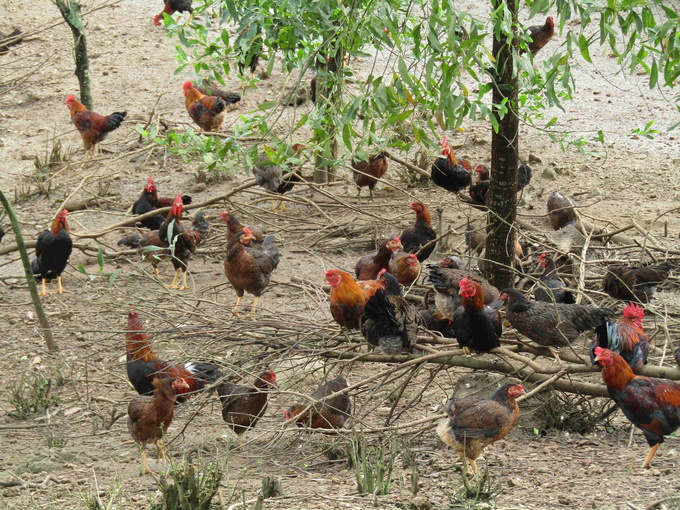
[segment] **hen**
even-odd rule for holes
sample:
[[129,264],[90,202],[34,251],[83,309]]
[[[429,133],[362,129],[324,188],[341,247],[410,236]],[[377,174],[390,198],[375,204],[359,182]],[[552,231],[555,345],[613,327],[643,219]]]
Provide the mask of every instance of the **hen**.
[[417,341],[417,334],[419,327],[423,322],[421,317],[414,305],[405,300],[402,294],[400,286],[395,276],[382,269],[377,279],[383,283],[385,289],[378,289],[372,297],[368,299],[364,307],[364,312],[361,322],[361,332],[370,345],[377,347],[386,354],[400,354],[404,351],[411,352]]
[[[172,206],[174,199],[170,197],[165,197],[159,198],[156,186],[150,174],[148,182],[137,201],[133,205],[132,213],[136,215],[142,215],[157,209]],[[142,226],[151,230],[158,230],[166,219],[160,214],[141,221]],[[187,195],[181,197],[183,205],[187,205],[192,202],[192,198]]]
[[185,98],[185,107],[192,120],[204,131],[211,132],[217,132],[225,120],[227,103],[223,98],[215,96],[206,96],[197,90],[190,81],[186,81],[183,86]]
[[283,413],[287,422],[293,419],[298,427],[307,426],[314,429],[340,429],[351,415],[352,408],[350,399],[347,393],[330,398],[326,398],[348,387],[346,380],[339,375],[337,378],[322,385],[311,394],[311,402],[293,405]]
[[395,275],[399,283],[407,287],[412,285],[418,278],[421,272],[421,264],[415,255],[402,252],[394,252],[388,266],[388,270],[391,274]]
[[131,309],[128,315],[128,321],[126,331],[126,366],[128,378],[135,389],[141,395],[150,395],[153,391],[153,381],[160,378],[182,378],[188,385],[177,390],[179,402],[183,402],[187,400],[193,395],[207,388],[224,377],[217,365],[208,363],[190,362],[179,364],[173,366],[157,357],[153,350],[138,314],[135,310]]
[[557,269],[554,260],[549,256],[544,253],[539,256],[539,264],[544,268],[544,272],[540,278],[534,293],[536,301],[563,303],[574,304],[575,300],[573,294],[569,291],[565,289],[566,285],[557,275]]
[[472,351],[486,352],[500,346],[500,337],[502,333],[502,321],[498,310],[484,305],[484,294],[480,284],[467,278],[463,278],[459,283],[462,306],[457,309],[452,324],[455,335],[461,348],[468,354]]
[[86,152],[91,154],[97,144],[106,139],[109,133],[119,128],[127,116],[127,112],[116,112],[106,116],[101,115],[90,111],[81,103],[75,99],[73,95],[68,95],[66,104],[70,111],[72,122],[80,134],[83,141]]
[[664,262],[659,264],[645,267],[635,268],[624,266],[610,266],[607,271],[602,283],[603,290],[610,296],[616,299],[646,303],[653,297],[656,285],[666,280],[672,267],[669,262]]
[[267,389],[275,386],[276,376],[271,369],[260,375],[251,386],[242,386],[226,382],[216,388],[222,405],[222,417],[229,427],[239,436],[248,430],[254,427],[266,411],[268,404],[268,394]]
[[[284,194],[293,189],[296,183],[308,180],[300,174],[301,166],[290,164],[275,164],[270,158],[266,151],[259,155],[255,165],[252,170],[256,183],[264,189],[273,193]],[[294,152],[294,159],[299,158],[300,152],[306,147],[301,144],[295,144],[291,147]],[[282,200],[279,206],[281,210],[285,210],[284,202]],[[282,165],[286,170],[285,174]],[[276,207],[275,201],[273,206]]]
[[643,432],[650,448],[648,455],[642,465],[643,468],[650,468],[652,459],[660,446],[664,441],[664,437],[671,434],[680,427],[680,383],[664,379],[636,376],[627,362],[619,355],[607,349],[596,347],[595,352],[596,356],[595,360],[602,368],[601,374],[610,396],[628,419]]
[[650,348],[650,340],[644,333],[643,329],[644,309],[631,302],[624,310],[622,318],[616,323],[611,323],[606,316],[604,322],[595,329],[596,337],[591,344],[590,357],[594,364],[595,348],[599,346],[610,350],[622,356],[631,367],[635,373],[639,372],[647,362],[648,355]]
[[53,222],[50,230],[44,230],[38,237],[35,249],[36,258],[32,262],[31,266],[34,277],[42,280],[42,288],[40,295],[50,294],[46,291],[46,281],[57,278],[57,294],[63,294],[61,275],[66,267],[72,251],[73,244],[70,235],[70,231],[67,219],[67,210],[63,208],[57,215]]
[[389,267],[393,255],[398,249],[402,247],[399,237],[393,235],[383,241],[378,251],[365,255],[359,259],[355,267],[355,273],[358,280],[366,280],[375,279],[380,271]]
[[574,208],[575,204],[572,199],[564,195],[557,191],[553,191],[547,202],[547,208],[551,224],[555,230],[559,230],[569,225],[575,225],[576,221],[576,213]]
[[422,315],[426,327],[429,331],[438,332],[445,338],[455,338],[455,332],[452,325],[452,321],[445,318],[437,308],[436,306],[432,306],[425,312]]
[[252,313],[255,313],[259,298],[270,282],[271,274],[278,266],[280,259],[280,254],[278,248],[274,243],[274,235],[268,235],[264,238],[261,247],[254,246],[252,241],[256,238],[247,227],[232,236],[227,245],[227,253],[224,265],[225,275],[234,288],[238,298],[232,315],[238,315],[239,307],[245,292],[255,295],[252,307]]
[[527,35],[531,38],[531,42],[528,45],[528,49],[534,57],[540,49],[541,50],[552,38],[554,34],[554,21],[553,17],[548,17],[544,25],[530,26],[527,30]]
[[140,446],[145,473],[150,472],[146,451],[146,444],[153,443],[157,446],[158,460],[162,460],[165,456],[160,444],[173,419],[174,413],[174,407],[178,391],[185,389],[189,385],[183,379],[163,378],[158,378],[153,381],[154,392],[153,396],[140,396],[132,399],[128,406],[128,429],[134,441]]
[[[490,173],[488,168],[483,165],[477,165],[474,169],[475,173],[477,174],[476,183],[470,187],[469,193],[474,202],[487,206],[488,192],[490,185]],[[532,169],[527,165],[523,164],[518,167],[517,182],[517,192],[521,191],[530,183],[532,176]]]
[[368,186],[370,194],[370,201],[374,201],[374,195],[373,190],[377,183],[377,179],[381,179],[386,174],[388,167],[388,161],[386,155],[382,152],[370,157],[367,161],[352,159],[353,177],[358,189],[358,193],[357,198],[360,199],[361,195],[361,188]]
[[325,273],[325,277],[331,287],[330,298],[330,305],[331,313],[335,321],[342,327],[349,329],[360,329],[360,321],[364,311],[364,305],[369,298],[374,295],[377,290],[383,288],[383,284],[376,280],[361,281],[356,282],[349,273],[335,269],[330,269]]
[[498,299],[507,304],[506,318],[511,325],[523,335],[541,345],[546,346],[565,346],[572,342],[584,331],[591,331],[601,324],[609,311],[605,309],[575,304],[536,302],[531,302],[518,290],[507,288],[500,293]]
[[[241,231],[246,227],[240,223],[240,221],[232,214],[226,212],[228,211],[223,211],[220,217],[227,227],[226,234],[226,240],[229,241],[233,235]],[[255,238],[255,242],[262,244],[265,237],[266,233],[262,224],[258,224],[256,225],[248,225],[247,227]]]
[[193,11],[192,4],[192,0],[166,0],[164,9],[161,14],[156,15],[154,18],[154,24],[157,26],[161,26],[164,18],[163,14],[167,14],[171,16],[176,12],[181,12],[179,13],[187,12],[191,14]]
[[431,168],[431,178],[434,184],[449,191],[456,192],[466,188],[470,185],[472,179],[471,172],[471,166],[467,160],[457,158],[445,136],[442,141],[442,157],[438,158],[433,164]]
[[401,236],[401,241],[405,252],[416,254],[419,261],[422,262],[428,258],[434,250],[435,244],[431,244],[426,248],[422,248],[437,239],[437,235],[432,227],[429,210],[426,205],[420,202],[414,201],[411,205],[411,209],[416,212],[416,221],[413,227],[408,228],[404,230]]
[[475,475],[479,472],[475,461],[486,446],[506,437],[515,425],[519,416],[519,408],[515,399],[525,393],[524,388],[517,384],[506,384],[489,397],[484,398],[470,397],[457,400],[451,398],[445,406],[447,417],[440,422],[437,428],[437,432],[442,441],[458,451],[463,465],[463,472],[466,476],[469,474],[467,462],[469,460]]

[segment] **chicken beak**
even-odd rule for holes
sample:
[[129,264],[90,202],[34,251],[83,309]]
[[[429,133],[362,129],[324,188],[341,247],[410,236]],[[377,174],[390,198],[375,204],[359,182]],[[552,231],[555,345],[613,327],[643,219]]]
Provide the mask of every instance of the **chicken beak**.
[[594,362],[599,362],[600,360],[599,356],[597,356],[594,358]]

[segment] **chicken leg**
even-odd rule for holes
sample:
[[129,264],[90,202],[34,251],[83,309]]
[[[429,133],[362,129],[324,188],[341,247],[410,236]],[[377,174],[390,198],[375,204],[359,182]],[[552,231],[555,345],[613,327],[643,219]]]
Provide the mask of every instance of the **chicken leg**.
[[661,443],[657,443],[657,444],[651,447],[649,452],[641,468],[648,469],[651,467],[651,462]]
[[256,296],[255,295],[254,300],[251,309],[251,315],[254,317],[256,311],[257,303],[260,297]]
[[232,313],[229,318],[230,319],[234,317],[239,315],[238,309],[243,298],[243,296],[239,296],[235,305]]
[[63,294],[65,291],[63,289],[61,281],[61,276],[57,276],[57,284],[58,284],[56,293],[59,294]]
[[156,277],[156,278],[160,280],[160,276],[158,270],[156,266],[153,266],[153,270]]
[[38,294],[41,296],[50,294],[46,289],[46,281],[43,277],[42,282],[42,289],[40,293]]
[[144,468],[142,472],[142,474],[151,473],[151,470],[148,464],[148,463],[146,448],[144,445],[141,447],[142,451],[142,459]]
[[468,469],[467,460],[467,459],[463,451],[459,452],[459,453],[462,464],[462,469],[464,476],[468,476],[470,474]]
[[163,448],[161,447],[160,440],[155,440],[154,443],[157,449],[157,459],[158,461],[165,460],[166,457]]
[[468,459],[473,470],[476,476],[477,474],[478,476],[478,469],[475,460],[471,459]]
[[183,271],[183,284],[177,288],[179,289],[177,290],[182,290],[189,289],[188,285],[187,284],[187,272],[185,271]]
[[179,277],[180,269],[177,269],[174,277],[173,282],[168,288],[171,289],[177,289],[178,287],[178,281]]

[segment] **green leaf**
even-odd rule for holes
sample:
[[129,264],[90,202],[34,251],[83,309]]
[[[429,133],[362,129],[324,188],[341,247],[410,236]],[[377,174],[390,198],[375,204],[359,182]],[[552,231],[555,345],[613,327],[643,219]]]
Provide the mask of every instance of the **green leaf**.
[[653,62],[651,69],[650,74],[649,88],[652,89],[656,86],[658,78],[658,68],[657,63],[655,58]]
[[352,151],[352,145],[351,140],[352,132],[352,128],[350,123],[345,123],[343,127],[342,134],[343,132],[343,140],[345,144],[345,145],[349,151]]
[[104,271],[103,270],[104,264],[103,252],[103,248],[99,247],[97,255],[97,260],[100,272]]
[[582,33],[579,37],[579,48],[581,53],[583,57],[587,62],[592,63],[592,61],[589,52],[589,43],[585,36]]
[[112,285],[116,278],[120,275],[122,271],[121,269],[117,269],[110,275],[109,280],[109,284]]
[[410,89],[414,90],[416,87],[409,74],[405,63],[402,57],[399,55],[398,62],[398,67],[400,76],[403,81],[408,85]]
[[265,111],[275,107],[279,104],[278,101],[271,101],[260,104],[258,107],[258,110],[263,111]]
[[558,119],[557,117],[553,117],[545,126],[544,129],[547,129],[556,123]]
[[77,269],[84,275],[88,275],[88,274],[83,264],[81,264],[77,266]]

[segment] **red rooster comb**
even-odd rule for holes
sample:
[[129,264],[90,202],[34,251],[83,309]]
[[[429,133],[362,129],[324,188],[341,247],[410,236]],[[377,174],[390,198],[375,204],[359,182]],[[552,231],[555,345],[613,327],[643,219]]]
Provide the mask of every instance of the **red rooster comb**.
[[539,260],[545,259],[548,256],[544,253],[543,253],[539,256]]
[[289,421],[292,417],[289,412],[288,410],[284,410],[284,416],[286,421]]
[[644,309],[636,303],[630,303],[624,308],[623,313],[624,317],[632,319],[638,319],[641,321],[644,317]]
[[276,376],[274,372],[270,369],[267,373],[268,381],[269,379],[272,383],[273,382],[276,380]]
[[69,95],[66,101],[67,105],[71,102],[75,101],[75,99],[74,95]]
[[445,137],[442,139],[441,146],[444,150],[445,149],[448,147],[448,142],[446,137]]
[[68,211],[67,209],[63,209],[57,214],[56,218],[57,220],[62,221],[66,220],[67,215]]
[[228,221],[227,218],[229,215],[227,211],[226,210],[222,212],[220,217],[222,221],[226,223]]
[[401,243],[400,239],[397,235],[393,235],[393,240],[397,242],[401,245]]
[[332,269],[328,269],[324,274],[325,277],[328,277],[333,275],[334,274],[334,270]]
[[548,17],[547,22],[552,26],[554,26],[554,21],[553,17]]
[[600,356],[603,352],[603,348],[599,346],[596,346],[594,350],[596,356]]
[[193,88],[193,85],[191,81],[186,81],[183,86],[183,90],[186,92],[188,89]]
[[252,233],[249,228],[245,227],[244,226],[243,231],[244,233],[249,236],[252,236]]
[[386,269],[382,268],[378,274],[376,279],[380,279],[386,272]]

